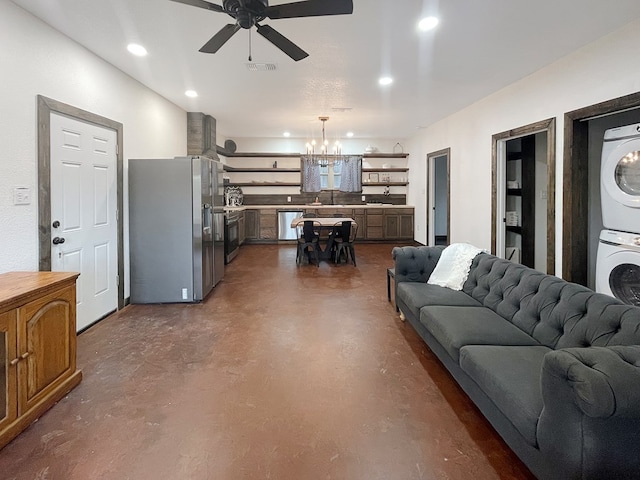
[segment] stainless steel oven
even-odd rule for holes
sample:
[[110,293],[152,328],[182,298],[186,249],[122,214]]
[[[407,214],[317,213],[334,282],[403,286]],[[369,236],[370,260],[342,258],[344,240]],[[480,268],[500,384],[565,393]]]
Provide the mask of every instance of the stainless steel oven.
[[239,230],[238,223],[240,215],[239,212],[225,212],[225,264],[228,264],[239,253]]

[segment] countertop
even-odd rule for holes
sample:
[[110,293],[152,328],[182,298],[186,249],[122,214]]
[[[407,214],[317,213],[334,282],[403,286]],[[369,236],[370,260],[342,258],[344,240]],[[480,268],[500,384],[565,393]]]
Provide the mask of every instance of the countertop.
[[319,205],[302,204],[304,205],[294,204],[283,204],[281,205],[244,205],[236,207],[224,207],[224,211],[238,211],[260,209],[292,210],[311,209],[334,209],[338,208],[353,209],[369,209],[373,208],[377,209],[382,208],[390,209],[405,208],[415,208],[411,205],[379,204],[359,204],[331,205],[327,204]]

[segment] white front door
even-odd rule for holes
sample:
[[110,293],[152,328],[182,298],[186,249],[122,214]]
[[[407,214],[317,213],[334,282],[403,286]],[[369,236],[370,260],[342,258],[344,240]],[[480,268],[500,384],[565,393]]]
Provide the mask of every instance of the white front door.
[[116,131],[51,112],[51,249],[52,271],[75,271],[80,273],[77,283],[77,329],[83,329],[116,309],[118,299],[117,276],[117,218]]

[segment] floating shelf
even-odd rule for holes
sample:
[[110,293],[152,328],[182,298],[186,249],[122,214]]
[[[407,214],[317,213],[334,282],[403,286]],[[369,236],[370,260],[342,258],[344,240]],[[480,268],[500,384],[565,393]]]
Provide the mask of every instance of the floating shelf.
[[362,154],[363,158],[406,158],[410,155],[407,153],[364,153],[366,154]]
[[237,152],[231,153],[229,152],[223,153],[217,152],[227,157],[235,157],[258,158],[262,157],[267,158],[296,158],[301,156],[303,154],[297,153],[284,153],[262,152],[264,153],[256,152]]
[[301,186],[301,182],[242,182],[231,182],[227,185],[244,187],[248,187],[255,186],[253,187],[271,186],[288,187]]
[[409,168],[398,168],[394,167],[392,168],[362,168],[362,172],[364,173],[371,172],[405,172],[409,171]]
[[223,169],[227,172],[240,173],[298,173],[302,170],[299,168],[267,168],[269,167],[261,168],[245,168],[231,167],[225,165]]
[[364,187],[369,186],[405,186],[409,184],[409,182],[362,182],[362,186]]

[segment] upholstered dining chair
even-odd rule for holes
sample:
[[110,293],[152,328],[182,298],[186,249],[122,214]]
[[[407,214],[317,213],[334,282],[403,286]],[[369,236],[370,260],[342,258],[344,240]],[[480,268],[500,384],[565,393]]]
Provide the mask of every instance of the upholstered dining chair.
[[357,222],[343,221],[335,224],[332,231],[332,246],[335,263],[340,263],[343,252],[347,263],[350,258],[354,266],[356,266],[356,260],[354,247],[354,243],[357,236],[358,226]]
[[[296,264],[301,265],[304,259],[305,255],[310,256],[313,252],[316,264],[319,268],[319,255],[320,251],[319,236],[316,232],[321,226],[320,222],[312,220],[304,220],[296,223],[297,239],[297,243]],[[312,251],[308,251],[310,247]]]

